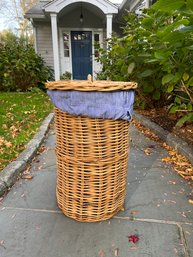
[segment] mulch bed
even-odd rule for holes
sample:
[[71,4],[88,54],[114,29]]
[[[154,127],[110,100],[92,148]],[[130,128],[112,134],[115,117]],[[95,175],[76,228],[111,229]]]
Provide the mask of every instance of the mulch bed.
[[169,114],[163,107],[162,109],[142,110],[135,110],[139,113],[147,117],[152,121],[156,123],[164,129],[175,134],[179,137],[185,141],[189,144],[193,145],[193,124],[186,124],[180,128],[180,127],[175,126],[179,118],[179,114],[177,115],[173,114]]

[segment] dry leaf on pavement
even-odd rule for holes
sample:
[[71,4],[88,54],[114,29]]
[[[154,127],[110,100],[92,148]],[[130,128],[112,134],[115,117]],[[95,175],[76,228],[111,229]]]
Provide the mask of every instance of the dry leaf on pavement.
[[2,248],[6,249],[5,244],[4,246],[5,242],[6,241],[2,240],[0,242],[0,247],[4,247]]
[[[159,139],[159,137],[153,133],[143,125],[141,123],[134,119],[132,122],[144,135],[152,140],[156,141],[158,144],[168,151],[168,155],[166,158],[162,158],[162,161],[173,165],[176,172],[185,179],[189,180],[193,180],[193,167],[186,157],[183,156],[177,153],[176,150],[166,144],[166,143]],[[148,149],[152,150],[151,149],[152,147],[150,146],[144,151],[146,155],[149,155],[149,153]]]
[[150,148],[146,148],[144,151],[144,152],[147,156],[152,154],[152,150]]
[[114,251],[114,256],[118,257],[116,256],[118,256],[119,249],[117,247]]
[[33,176],[28,174],[23,174],[21,178],[24,179],[28,179],[29,180],[33,179]]
[[132,211],[131,214],[132,215],[136,215],[140,213],[136,211]]
[[192,204],[193,204],[193,200],[189,199],[189,203]]
[[139,236],[137,235],[132,235],[128,236],[128,241],[133,243],[137,243],[139,240]]
[[105,255],[104,251],[102,250],[101,249],[98,253],[98,254],[100,257],[104,257]]

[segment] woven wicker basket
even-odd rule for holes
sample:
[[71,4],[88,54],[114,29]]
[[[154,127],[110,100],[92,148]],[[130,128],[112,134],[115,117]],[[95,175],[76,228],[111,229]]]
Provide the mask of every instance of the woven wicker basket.
[[[56,144],[57,166],[57,188],[56,190],[58,205],[65,215],[81,222],[94,222],[104,220],[111,217],[123,208],[124,201],[126,193],[126,181],[128,166],[129,136],[129,122],[122,120],[117,120],[101,119],[71,115],[55,107]],[[52,89],[62,88],[62,82],[47,83],[47,88]],[[74,82],[67,83],[68,89],[78,90],[76,87],[80,88],[80,83]],[[115,84],[108,84],[108,91],[114,90]],[[107,90],[106,83],[101,83],[101,89],[104,85],[106,92]],[[86,91],[89,91],[89,85],[85,81]],[[132,83],[129,88],[137,87],[135,83]],[[120,85],[118,82],[117,85],[120,90]],[[81,80],[81,86],[84,84]],[[65,85],[62,90],[66,89]]]

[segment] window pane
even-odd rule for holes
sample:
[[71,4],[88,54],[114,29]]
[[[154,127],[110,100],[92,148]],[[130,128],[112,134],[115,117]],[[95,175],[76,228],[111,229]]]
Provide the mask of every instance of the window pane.
[[63,33],[63,41],[64,53],[64,57],[69,57],[69,33]]
[[99,42],[99,34],[94,34],[94,40],[95,42]]
[[64,49],[69,49],[69,42],[64,42]]
[[69,57],[69,50],[64,50],[64,57]]
[[64,33],[63,36],[64,41],[68,41],[69,39],[69,35],[66,33]]

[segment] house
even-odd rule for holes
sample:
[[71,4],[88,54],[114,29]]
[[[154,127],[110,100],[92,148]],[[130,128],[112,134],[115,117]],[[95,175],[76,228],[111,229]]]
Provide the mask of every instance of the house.
[[[86,79],[88,74],[92,74],[94,78],[101,69],[100,64],[96,61],[97,51],[95,48],[95,43],[99,43],[102,46],[106,39],[111,37],[113,31],[120,32],[120,20],[125,10],[135,10],[144,1],[140,0],[123,0],[121,4],[114,4],[107,0],[83,0],[79,1],[71,0],[55,0],[49,1],[45,0],[41,0],[26,13],[25,17],[29,19],[33,25],[35,49],[44,59],[47,65],[53,67],[55,74],[55,80],[59,80],[61,75],[67,71],[71,73],[73,79]],[[147,0],[146,4],[150,2],[152,0]]]

